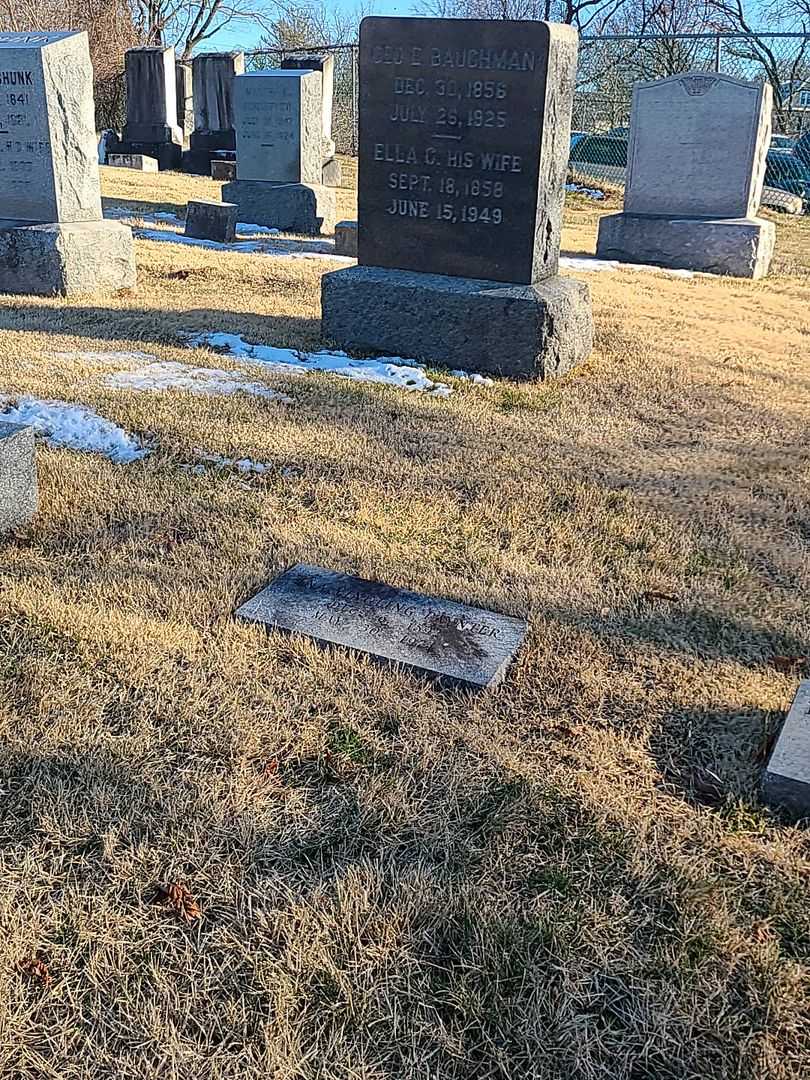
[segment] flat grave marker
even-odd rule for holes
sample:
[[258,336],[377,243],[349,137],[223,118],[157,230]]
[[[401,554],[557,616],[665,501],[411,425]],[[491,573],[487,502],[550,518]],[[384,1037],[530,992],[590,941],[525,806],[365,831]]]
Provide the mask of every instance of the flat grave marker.
[[474,688],[489,688],[500,684],[525,637],[528,625],[522,620],[440,598],[432,597],[315,566],[300,564],[285,572],[237,610],[237,617],[276,629],[300,633],[323,643],[342,645],[453,683]]
[[810,816],[810,680],[804,680],[800,685],[783,726],[779,733],[766,766],[763,778],[763,796],[768,803],[784,807],[796,814]]

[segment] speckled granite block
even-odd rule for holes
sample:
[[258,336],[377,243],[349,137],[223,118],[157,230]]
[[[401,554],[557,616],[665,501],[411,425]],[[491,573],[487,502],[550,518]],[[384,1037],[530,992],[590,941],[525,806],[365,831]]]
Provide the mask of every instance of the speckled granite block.
[[36,513],[38,500],[35,460],[35,442],[33,428],[0,421],[0,534],[28,523]]

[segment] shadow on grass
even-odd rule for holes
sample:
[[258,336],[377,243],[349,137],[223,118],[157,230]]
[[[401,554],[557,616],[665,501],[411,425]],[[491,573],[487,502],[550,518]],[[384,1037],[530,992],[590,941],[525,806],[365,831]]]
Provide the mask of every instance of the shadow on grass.
[[171,212],[183,220],[186,214],[187,208],[186,204],[177,204],[169,201],[161,202],[154,202],[122,197],[106,197],[102,198],[102,211],[114,211],[125,208],[134,215],[152,216],[158,213]]

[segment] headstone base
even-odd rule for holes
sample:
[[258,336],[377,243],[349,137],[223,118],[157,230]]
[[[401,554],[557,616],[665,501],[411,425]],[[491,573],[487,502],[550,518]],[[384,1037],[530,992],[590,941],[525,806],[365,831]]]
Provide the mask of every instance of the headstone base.
[[322,279],[323,336],[343,348],[405,357],[448,368],[460,368],[511,378],[543,379],[561,375],[590,354],[593,342],[593,323],[589,287],[575,279],[556,276],[534,285],[510,284],[366,266],[359,266],[328,273]]
[[163,142],[129,141],[121,139],[119,140],[111,140],[108,145],[108,155],[144,156],[157,159],[159,171],[180,170],[182,158],[182,147],[175,142]]
[[0,293],[43,295],[79,295],[134,287],[136,280],[134,249],[131,229],[119,222],[103,220],[91,222],[27,225],[0,222]]
[[308,235],[333,232],[336,220],[336,202],[334,190],[323,186],[292,183],[279,184],[268,181],[237,180],[222,186],[222,200],[235,203],[239,206],[239,220],[250,222],[284,231]]
[[10,423],[0,422],[0,534],[28,523],[36,513],[38,502],[37,482],[35,460],[35,438],[33,428]]
[[342,171],[340,163],[336,158],[332,158],[324,163],[322,171],[322,183],[326,186],[338,188],[342,186]]
[[344,220],[336,224],[335,229],[335,254],[351,258],[357,258],[358,250],[358,225],[357,221],[351,220]]
[[203,132],[196,131],[191,134],[190,141],[190,149],[184,152],[182,158],[182,165],[183,171],[190,174],[210,176],[212,163],[217,158],[222,159],[224,151],[235,155],[235,131],[229,131]]
[[701,219],[654,217],[621,213],[600,218],[596,255],[601,258],[754,279],[764,277],[768,272],[775,244],[775,226],[770,222],[757,218],[721,219]]

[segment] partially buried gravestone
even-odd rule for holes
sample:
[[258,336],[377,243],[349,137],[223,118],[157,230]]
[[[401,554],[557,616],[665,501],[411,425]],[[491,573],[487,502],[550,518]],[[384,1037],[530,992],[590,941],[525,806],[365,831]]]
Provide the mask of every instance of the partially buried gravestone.
[[756,217],[762,195],[771,124],[772,94],[769,84],[748,82],[712,72],[692,72],[634,86],[623,213],[600,218],[597,254],[603,258],[759,279],[767,273],[776,239],[774,224]]
[[448,682],[476,688],[489,688],[501,683],[528,630],[525,621],[448,600],[431,597],[313,566],[298,565],[282,575],[236,611],[239,617],[275,629],[298,632],[322,642],[356,649],[381,659],[424,672]]
[[28,523],[37,511],[38,495],[35,459],[35,438],[33,428],[0,421],[0,534]]
[[236,143],[234,116],[234,79],[244,72],[244,53],[235,51],[224,53],[205,53],[195,56],[192,61],[193,81],[194,129],[190,138],[190,148],[183,156],[184,171],[201,175],[210,175],[212,159],[219,153],[235,151]]
[[235,242],[238,207],[233,203],[218,203],[211,201],[193,200],[188,202],[185,229],[185,235],[192,238],[203,239],[227,244]]
[[107,160],[106,164],[111,167],[126,168],[142,172],[155,173],[159,171],[159,164],[157,159],[141,154],[118,154],[115,153],[107,155]]
[[86,33],[0,33],[0,83],[3,99],[0,109],[0,241],[0,292],[67,295],[134,286],[135,268],[131,230],[120,223],[102,220],[97,141],[94,127],[93,76]]
[[127,97],[127,119],[121,138],[109,147],[111,153],[130,155],[142,154],[156,159],[161,170],[171,170],[180,168],[182,154],[183,134],[178,122],[177,107],[177,76],[174,48],[146,47],[127,50],[125,57]]
[[332,117],[334,94],[334,55],[330,53],[319,54],[303,53],[297,53],[284,57],[280,65],[282,69],[315,70],[321,73],[323,140],[323,160],[322,183],[328,186],[337,187],[341,186],[342,176],[340,165],[335,156],[336,149],[332,134]]
[[358,233],[357,226],[357,222],[353,220],[344,220],[336,224],[335,229],[335,254],[340,255],[345,257],[356,258],[358,249],[357,237]]
[[237,131],[237,179],[223,187],[222,198],[238,205],[240,219],[287,231],[313,235],[333,230],[336,217],[335,192],[322,184],[323,158],[321,73],[313,70],[272,69],[238,76],[235,80],[235,108]]
[[572,27],[540,22],[379,18],[364,19],[360,35],[359,266],[324,275],[322,290],[324,336],[346,348],[411,357],[430,363],[510,376],[541,378],[560,374],[588,355],[592,347],[592,315],[587,285],[557,275],[578,38]]

